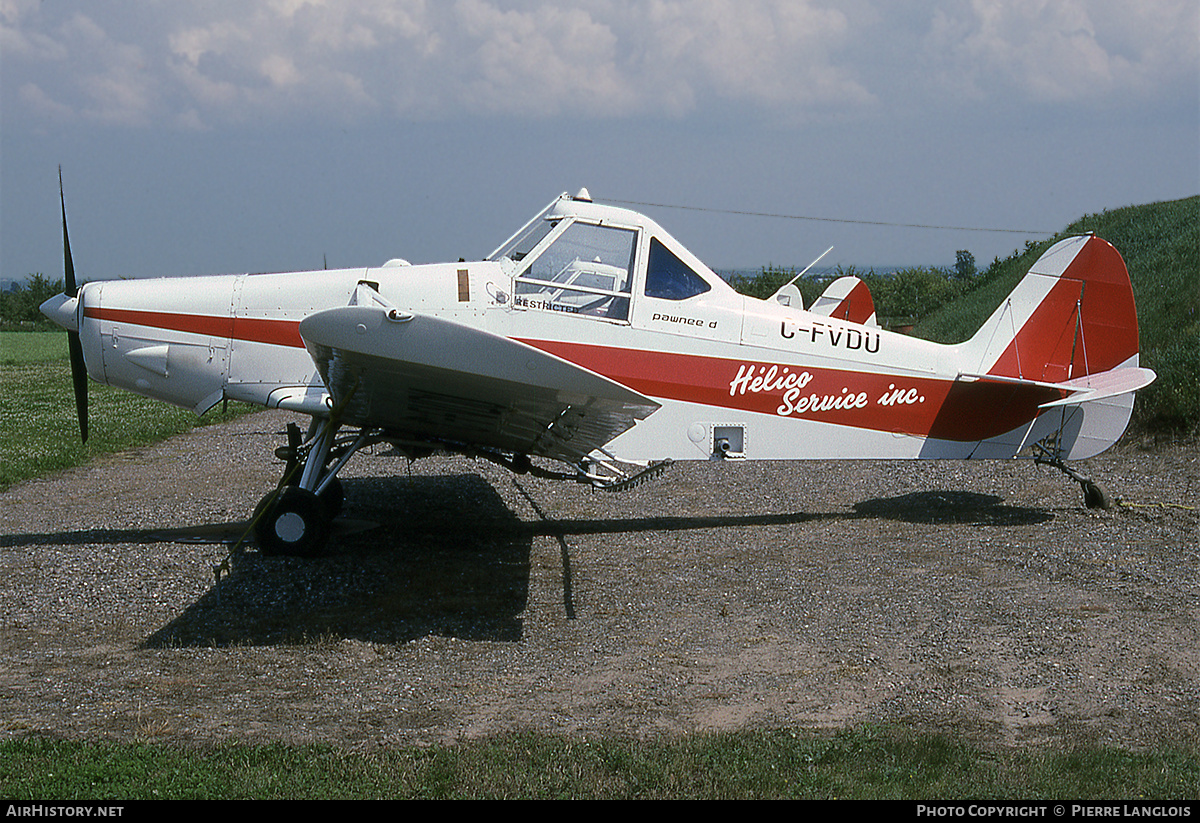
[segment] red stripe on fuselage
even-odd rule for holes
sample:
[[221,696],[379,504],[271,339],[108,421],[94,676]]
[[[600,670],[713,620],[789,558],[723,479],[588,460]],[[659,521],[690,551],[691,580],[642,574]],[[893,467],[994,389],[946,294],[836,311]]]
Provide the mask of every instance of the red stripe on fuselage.
[[996,437],[1026,424],[1037,416],[1039,404],[1065,396],[1059,390],[982,380],[970,383],[928,378],[898,376],[664,352],[634,350],[559,341],[525,340],[521,341],[606,376],[649,397],[842,425],[856,428],[967,442]]
[[[666,352],[649,351],[560,341],[521,340],[530,345],[605,376],[650,397],[873,430],[967,442],[998,436],[1025,424],[1038,415],[1038,405],[1062,397],[1064,393],[1051,389],[982,380],[972,383],[916,377],[906,377]],[[86,307],[85,317],[206,335],[303,349],[297,321],[262,318],[226,317],[123,309]]]
[[120,322],[203,335],[276,345],[303,348],[304,344],[298,331],[299,321],[262,318],[228,317],[97,307],[85,307],[85,317],[113,322]]

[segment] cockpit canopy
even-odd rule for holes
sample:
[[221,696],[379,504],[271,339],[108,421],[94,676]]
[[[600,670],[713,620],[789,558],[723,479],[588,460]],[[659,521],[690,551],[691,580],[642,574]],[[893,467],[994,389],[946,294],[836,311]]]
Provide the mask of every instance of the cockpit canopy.
[[684,256],[692,256],[652,221],[638,213],[562,195],[488,257],[510,268],[515,280],[515,305],[628,322],[631,298],[636,294],[679,302],[710,291],[721,280],[697,260],[685,263]]

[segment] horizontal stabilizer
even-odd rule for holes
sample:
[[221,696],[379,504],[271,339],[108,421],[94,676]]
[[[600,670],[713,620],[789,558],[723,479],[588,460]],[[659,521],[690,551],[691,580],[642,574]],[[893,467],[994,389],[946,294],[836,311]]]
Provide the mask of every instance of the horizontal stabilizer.
[[1074,406],[1131,393],[1141,389],[1153,382],[1157,376],[1153,370],[1135,366],[1126,366],[1058,383],[988,374],[960,374],[957,379],[964,382],[975,382],[980,381],[1037,387],[1068,393],[1063,398],[1039,404],[1039,409],[1045,409],[1064,406]]
[[1127,394],[1141,389],[1153,382],[1157,377],[1153,370],[1141,367],[1123,367],[1056,384],[1057,388],[1070,390],[1072,394],[1059,400],[1041,404],[1040,408],[1044,409],[1063,406],[1073,406]]

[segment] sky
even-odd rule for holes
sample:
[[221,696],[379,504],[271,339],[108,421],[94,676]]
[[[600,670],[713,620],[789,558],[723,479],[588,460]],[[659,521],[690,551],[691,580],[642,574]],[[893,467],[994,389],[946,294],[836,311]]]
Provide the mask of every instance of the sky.
[[971,251],[981,268],[1091,212],[1200,194],[1200,4],[1192,0],[597,0],[0,0],[0,278],[63,274],[58,172],[61,165],[74,262],[83,279],[372,266],[398,256],[416,263],[483,258],[559,193],[587,187],[595,199],[644,211],[713,268],[803,267],[832,245],[823,267],[953,266],[957,250]]

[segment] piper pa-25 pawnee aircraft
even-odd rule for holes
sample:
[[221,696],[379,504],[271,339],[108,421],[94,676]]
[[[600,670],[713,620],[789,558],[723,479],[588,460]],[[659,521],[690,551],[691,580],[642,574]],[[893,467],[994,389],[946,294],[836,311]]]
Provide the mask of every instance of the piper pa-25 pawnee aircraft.
[[1136,392],[1156,376],[1138,365],[1138,326],[1130,280],[1119,252],[1094,235],[1062,240],[1047,251],[972,338],[958,345],[938,344],[881,329],[865,286],[852,277],[838,281],[807,311],[793,285],[767,301],[741,295],[652,220],[634,211],[597,203],[585,191],[559,196],[483,261],[420,265],[394,259],[377,268],[76,283],[63,211],[66,292],[44,303],[42,311],[68,330],[82,435],[86,438],[86,377],[203,413],[226,398],[309,416],[307,434],[289,424],[284,478],[255,508],[254,535],[262,552],[311,556],[323,548],[343,499],[338,473],[363,445],[386,442],[411,459],[439,451],[486,457],[511,469],[617,489],[637,483],[677,460],[1007,458],[1033,453],[1054,461],[1087,458],[1113,445],[1127,426]]

